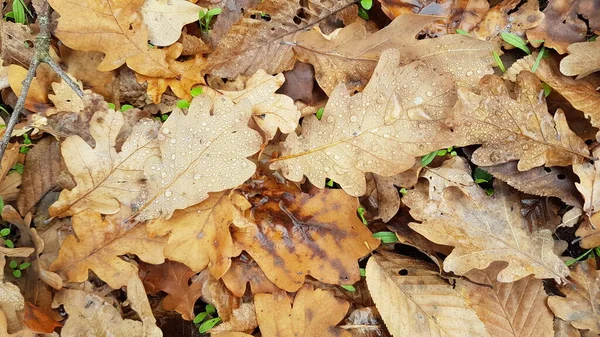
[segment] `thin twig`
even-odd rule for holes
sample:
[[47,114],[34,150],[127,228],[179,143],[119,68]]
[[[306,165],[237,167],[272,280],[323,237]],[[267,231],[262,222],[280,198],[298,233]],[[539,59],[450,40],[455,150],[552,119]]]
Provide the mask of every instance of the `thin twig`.
[[14,129],[24,109],[27,94],[34,78],[38,67],[42,63],[47,63],[75,92],[81,98],[84,94],[78,86],[60,67],[50,56],[49,51],[51,38],[50,25],[50,18],[51,10],[47,1],[44,1],[38,14],[38,22],[40,26],[40,31],[36,38],[35,48],[35,52],[31,60],[28,72],[22,83],[23,85],[15,107],[6,126],[4,137],[0,141],[0,159],[4,157],[4,154],[9,143]]

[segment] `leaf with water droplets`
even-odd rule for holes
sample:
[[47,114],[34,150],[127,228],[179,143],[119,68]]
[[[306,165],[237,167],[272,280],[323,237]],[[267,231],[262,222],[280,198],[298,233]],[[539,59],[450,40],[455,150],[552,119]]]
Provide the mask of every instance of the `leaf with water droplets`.
[[552,116],[548,111],[540,81],[531,72],[523,71],[517,76],[514,94],[509,90],[507,85],[500,77],[493,75],[484,77],[481,82],[481,87],[478,93],[460,87],[458,91],[458,102],[454,108],[452,124],[454,131],[454,138],[457,146],[481,144],[483,145],[473,153],[472,160],[475,165],[488,166],[518,160],[518,170],[525,171],[540,166],[567,166],[590,158],[587,146],[583,140],[570,130],[563,112],[559,110]]
[[331,93],[339,83],[344,83],[349,90],[360,90],[366,85],[383,51],[392,48],[400,50],[401,64],[405,65],[415,60],[419,60],[441,71],[450,72],[457,83],[469,86],[475,86],[483,75],[493,73],[491,66],[491,52],[496,47],[493,43],[458,34],[447,35],[433,39],[419,39],[415,38],[424,27],[439,19],[439,17],[422,15],[407,14],[399,16],[388,26],[372,34],[368,34],[365,26],[359,22],[355,22],[346,27],[327,36],[316,30],[305,32],[297,37],[294,49],[301,61],[310,63],[315,67],[316,79],[326,93]]
[[[451,254],[443,261],[444,271],[462,275],[473,269],[486,269],[493,261],[507,261],[508,265],[498,273],[497,280],[501,282],[512,282],[532,274],[537,278],[553,278],[560,282],[564,281],[570,271],[554,251],[555,243],[549,230],[530,231],[526,220],[521,213],[520,200],[517,194],[512,192],[507,185],[498,181],[494,184],[495,194],[489,197],[484,190],[470,180],[471,185],[450,183],[442,175],[433,174],[428,176],[429,184],[420,183],[401,200],[409,207],[412,216],[421,223],[409,223],[411,228],[433,242],[454,247]],[[457,164],[445,162],[442,167]]]
[[[373,172],[383,176],[390,176],[404,171],[412,167],[417,156],[454,145],[452,132],[443,122],[455,102],[454,83],[451,75],[433,71],[421,62],[415,62],[399,68],[400,56],[398,51],[392,49],[384,52],[371,80],[363,92],[350,96],[342,84],[332,94],[326,106],[321,121],[314,116],[304,117],[301,136],[290,133],[285,142],[281,157],[273,159],[272,169],[281,169],[285,177],[294,181],[301,181],[304,175],[317,187],[323,188],[328,177],[342,186],[347,193],[356,196],[364,194],[366,189],[365,172]],[[419,83],[412,84],[417,78]]]

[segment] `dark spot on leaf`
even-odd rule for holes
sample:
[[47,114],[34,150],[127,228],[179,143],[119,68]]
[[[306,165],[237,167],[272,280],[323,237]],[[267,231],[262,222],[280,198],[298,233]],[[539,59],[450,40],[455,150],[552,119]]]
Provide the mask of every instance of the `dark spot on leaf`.
[[402,269],[398,271],[398,273],[399,275],[404,276],[408,275],[408,270],[404,269]]

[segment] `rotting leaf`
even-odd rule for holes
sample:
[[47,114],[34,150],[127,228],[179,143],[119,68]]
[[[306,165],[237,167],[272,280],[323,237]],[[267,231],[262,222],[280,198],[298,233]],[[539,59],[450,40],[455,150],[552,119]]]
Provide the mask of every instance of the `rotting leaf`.
[[55,34],[62,43],[75,50],[104,52],[105,56],[103,61],[98,66],[98,70],[105,71],[113,70],[126,63],[130,68],[139,73],[148,76],[168,78],[178,77],[168,67],[165,51],[155,48],[150,48],[147,43],[148,39],[148,30],[142,20],[140,9],[145,0],[119,1],[104,1],[86,0],[75,3],[67,0],[50,0],[49,2],[53,9],[60,14]]
[[82,282],[88,279],[88,270],[92,270],[101,279],[114,289],[127,285],[128,280],[137,274],[137,267],[121,259],[118,255],[136,254],[141,260],[152,263],[160,263],[164,262],[163,248],[167,238],[149,238],[146,233],[145,225],[139,224],[132,228],[127,228],[116,219],[108,217],[102,218],[99,213],[89,210],[85,210],[72,216],[72,225],[77,237],[71,234],[63,241],[57,258],[50,266],[50,271],[57,272],[70,282]]
[[[284,143],[282,156],[273,160],[272,169],[280,169],[285,177],[293,181],[301,181],[305,175],[317,187],[324,189],[326,178],[335,181],[348,193],[354,196],[364,195],[366,188],[365,172],[371,172],[384,176],[389,176],[405,171],[414,165],[416,157],[436,150],[454,145],[452,131],[443,123],[455,101],[454,86],[450,74],[433,72],[419,61],[399,68],[400,54],[395,50],[387,50],[382,56],[371,80],[363,92],[350,96],[342,84],[332,94],[325,108],[323,117],[320,121],[314,116],[304,117],[301,136],[290,133]],[[428,81],[421,81],[416,85],[407,85],[416,78],[428,78]]]
[[[415,39],[416,35],[427,25],[435,21],[439,17],[409,14],[397,17],[391,24],[375,33],[368,35],[365,26],[356,22],[327,36],[316,30],[305,32],[297,37],[294,49],[298,54],[301,61],[311,63],[315,68],[317,82],[326,93],[331,94],[339,83],[344,83],[349,91],[360,90],[366,85],[382,53],[387,49],[394,48],[400,51],[400,64],[405,65],[418,59],[440,72],[450,72],[457,83],[470,87],[476,85],[482,76],[493,73],[491,66],[490,54],[495,47],[492,43],[457,34],[449,35],[434,39]],[[418,86],[422,84],[406,79],[411,86]]]
[[300,192],[288,192],[259,194],[248,200],[253,204],[252,213],[256,224],[239,228],[233,227],[233,236],[236,247],[247,252],[258,264],[270,280],[279,287],[287,291],[297,291],[309,275],[324,283],[337,284],[352,284],[360,279],[357,261],[379,245],[379,241],[372,238],[371,233],[356,216],[356,210],[359,204],[357,199],[348,195],[341,190],[323,189],[309,194]]
[[416,259],[387,252],[382,252],[372,256],[367,263],[366,272],[366,278],[369,291],[390,333],[395,336],[490,336],[486,331],[484,325],[473,310],[465,301],[462,295],[440,277],[437,266]]
[[549,230],[530,232],[526,219],[522,216],[519,197],[510,191],[506,185],[496,180],[494,186],[494,195],[490,197],[477,185],[450,185],[442,189],[431,189],[431,185],[441,185],[434,180],[446,180],[436,175],[427,178],[431,181],[429,189],[426,184],[419,184],[403,198],[403,202],[410,208],[411,215],[422,223],[409,223],[411,228],[436,243],[455,247],[452,252],[444,261],[444,271],[462,275],[473,269],[486,269],[493,261],[508,261],[508,266],[499,272],[497,280],[501,282],[512,282],[533,274],[538,278],[552,278],[562,283],[570,272],[554,251],[555,243]]
[[231,264],[231,259],[234,255],[234,247],[229,228],[232,223],[236,222],[238,218],[242,217],[242,212],[251,206],[245,198],[238,194],[226,192],[210,193],[209,198],[198,204],[182,210],[177,210],[169,220],[159,219],[148,222],[146,227],[149,234],[161,236],[169,233],[168,240],[164,248],[165,257],[171,260],[180,262],[197,272],[202,270],[208,266],[214,278],[220,278],[226,273]]
[[590,158],[586,143],[569,129],[564,113],[560,109],[553,116],[548,112],[539,80],[529,72],[523,71],[517,76],[514,91],[516,98],[512,98],[507,85],[501,78],[494,75],[484,77],[478,94],[463,88],[458,89],[458,101],[453,111],[453,120],[450,122],[454,129],[454,139],[457,146],[463,146],[475,144],[483,144],[472,154],[472,163],[481,166],[488,166],[518,160],[518,171],[525,171],[542,165],[551,166],[567,166]]

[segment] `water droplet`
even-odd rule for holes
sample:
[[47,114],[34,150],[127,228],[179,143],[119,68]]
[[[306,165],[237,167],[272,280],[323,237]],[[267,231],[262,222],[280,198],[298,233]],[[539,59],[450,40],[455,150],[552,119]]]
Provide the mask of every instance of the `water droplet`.
[[387,139],[388,137],[389,139],[390,135],[386,133],[386,134],[383,135],[383,137]]
[[351,116],[350,117],[350,121],[352,122],[356,122],[358,118],[356,117],[358,116],[353,115]]
[[176,139],[174,138],[173,137],[170,141],[171,144],[175,144],[176,143]]
[[242,161],[241,164],[241,166],[245,168],[248,167],[248,163],[246,161]]
[[166,192],[165,190],[165,195],[166,197],[170,197],[172,194],[173,193],[169,190],[167,190]]
[[334,159],[337,160],[341,159],[340,158],[340,156],[336,154],[335,156],[334,154]]
[[162,129],[162,133],[166,135],[167,134],[169,133],[169,129],[165,127],[165,128]]
[[433,92],[429,91],[425,94],[429,97],[432,97],[433,96]]
[[193,178],[196,180],[198,180],[202,178],[202,175],[198,173],[196,174],[195,174]]
[[171,160],[175,160],[176,156],[177,155],[173,154],[171,156]]
[[330,168],[328,167],[324,167],[324,171],[327,172],[331,171],[330,170]]
[[413,101],[415,103],[413,104],[419,105],[423,103],[424,101],[422,97],[418,96],[416,97],[415,97]]
[[466,76],[472,76],[473,75],[473,71],[467,71],[466,74]]

